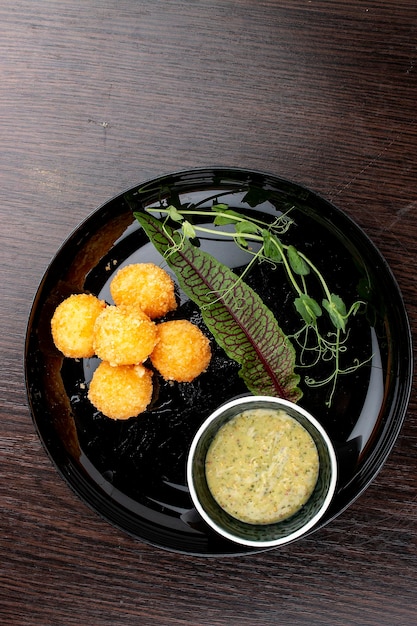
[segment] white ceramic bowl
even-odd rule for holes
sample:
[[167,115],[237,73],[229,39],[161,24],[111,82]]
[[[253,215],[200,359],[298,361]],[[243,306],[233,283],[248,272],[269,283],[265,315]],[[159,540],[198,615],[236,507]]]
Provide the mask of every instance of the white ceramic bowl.
[[[197,432],[190,447],[187,466],[187,480],[194,506],[208,525],[222,536],[238,544],[263,548],[282,545],[293,541],[308,533],[321,519],[331,503],[336,487],[338,473],[336,455],[332,444],[325,430],[316,419],[305,410],[297,405],[279,398],[262,396],[248,396],[233,400],[220,407],[206,419]],[[209,489],[206,478],[205,463],[207,452],[217,432],[224,424],[243,411],[257,408],[282,409],[299,422],[309,433],[315,442],[319,457],[319,473],[316,485],[308,501],[292,516],[279,522],[268,524],[252,524],[243,522],[231,516],[216,502]]]

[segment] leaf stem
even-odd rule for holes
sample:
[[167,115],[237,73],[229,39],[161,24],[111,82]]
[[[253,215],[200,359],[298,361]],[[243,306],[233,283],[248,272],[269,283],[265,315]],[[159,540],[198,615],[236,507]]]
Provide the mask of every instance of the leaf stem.
[[[261,220],[251,217],[249,220],[247,217],[238,215],[237,213],[229,213],[221,211],[210,211],[186,209],[181,209],[180,212],[177,208],[178,213],[182,215],[207,216],[212,218],[213,216],[227,218],[235,220],[237,222],[244,222],[249,221],[253,223],[258,224],[262,226],[266,226],[270,227],[271,225]],[[147,207],[146,211],[150,213],[157,213],[169,215],[169,208],[155,207]],[[196,224],[193,226],[197,228]]]
[[298,295],[302,295],[303,291],[300,288],[295,278],[285,254],[283,254],[283,249],[287,250],[289,246],[280,243],[274,238],[272,242],[278,250],[281,255],[282,261],[286,271],[287,275],[291,282]]
[[324,291],[328,300],[331,301],[331,294],[327,284],[323,276],[319,270],[305,254],[299,251],[298,252],[298,253],[302,259],[306,262],[316,275],[320,281],[322,285]]

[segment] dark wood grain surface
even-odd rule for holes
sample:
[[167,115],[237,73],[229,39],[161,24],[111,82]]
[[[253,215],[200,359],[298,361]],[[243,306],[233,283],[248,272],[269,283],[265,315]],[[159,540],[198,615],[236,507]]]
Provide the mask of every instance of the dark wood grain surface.
[[414,0],[353,0],[349,3],[333,0],[234,1],[76,0],[0,2],[0,158],[1,270],[0,343],[2,372],[0,386],[0,623],[7,625],[169,625],[348,625],[410,626],[417,622],[417,407],[414,387],[404,427],[391,455],[374,482],[351,507],[324,529],[286,548],[243,558],[202,559],[165,552],[135,540],[109,525],[75,496],[53,467],[36,435],[26,401],[23,362],[25,330],[32,299],[50,259],[77,224],[108,198],[148,178],[179,169],[215,165],[246,167],[267,171],[309,186],[348,213],[369,235],[390,264],[404,296],[414,334],[417,330],[416,283],[417,237],[417,10]]

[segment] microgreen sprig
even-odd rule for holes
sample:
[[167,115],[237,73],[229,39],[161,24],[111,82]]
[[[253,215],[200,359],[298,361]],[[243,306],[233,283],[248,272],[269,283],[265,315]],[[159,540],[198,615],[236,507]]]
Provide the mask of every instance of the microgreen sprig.
[[[332,292],[323,274],[307,256],[290,244],[285,244],[281,239],[291,226],[293,222],[288,212],[280,214],[270,223],[255,217],[249,217],[229,208],[227,204],[218,202],[214,197],[212,207],[208,210],[193,205],[177,207],[173,205],[146,208],[147,212],[157,214],[164,220],[176,223],[180,234],[180,240],[173,243],[172,248],[167,250],[167,255],[180,249],[186,239],[195,245],[200,245],[199,235],[221,236],[232,241],[240,248],[246,251],[252,258],[239,278],[241,281],[255,262],[267,262],[274,266],[281,265],[289,283],[295,294],[294,306],[301,319],[302,327],[289,337],[297,342],[301,349],[300,367],[311,367],[320,360],[333,363],[332,372],[322,380],[316,380],[309,376],[304,377],[306,384],[312,386],[332,385],[326,404],[330,407],[339,375],[352,372],[369,360],[361,362],[355,359],[350,367],[342,368],[340,362],[341,354],[346,351],[348,335],[347,327],[350,317],[356,314],[364,301],[356,300],[348,309],[340,296]],[[311,294],[309,288],[312,277],[322,290],[321,304]],[[323,335],[319,327],[319,319],[326,320],[332,330]],[[193,217],[206,217],[213,223],[213,227],[207,225],[193,222]],[[307,355],[313,359],[307,364]],[[223,229],[227,225],[231,229]]]

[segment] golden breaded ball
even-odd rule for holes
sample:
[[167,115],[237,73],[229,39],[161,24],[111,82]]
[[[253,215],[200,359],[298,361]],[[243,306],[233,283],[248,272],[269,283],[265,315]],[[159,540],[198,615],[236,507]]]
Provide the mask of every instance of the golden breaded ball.
[[75,358],[88,358],[94,356],[93,339],[93,330],[97,317],[102,313],[106,306],[105,302],[90,294],[74,294],[65,299],[56,309],[51,321],[51,325],[52,337],[55,345],[66,357]]
[[177,305],[174,290],[175,285],[173,281],[166,271],[152,263],[140,263],[128,265],[120,269],[110,283],[110,292],[116,305],[123,305],[139,307],[142,310],[152,319],[160,317],[171,311],[176,309]]
[[151,355],[151,362],[166,380],[173,380],[179,382],[190,382],[200,374],[205,371],[209,364],[211,357],[211,352],[209,340],[198,327],[186,320],[175,320],[166,322],[157,325],[159,340]]
[[97,318],[94,328],[94,339],[93,344],[96,355],[103,361],[107,361],[112,365],[132,365],[140,363],[146,360],[154,348],[158,340],[156,325],[142,310],[125,307],[108,306]]
[[89,387],[88,398],[95,408],[110,418],[124,420],[137,415],[144,411],[150,403],[152,396],[152,372],[142,365],[132,365],[112,366],[103,360],[94,373]]

